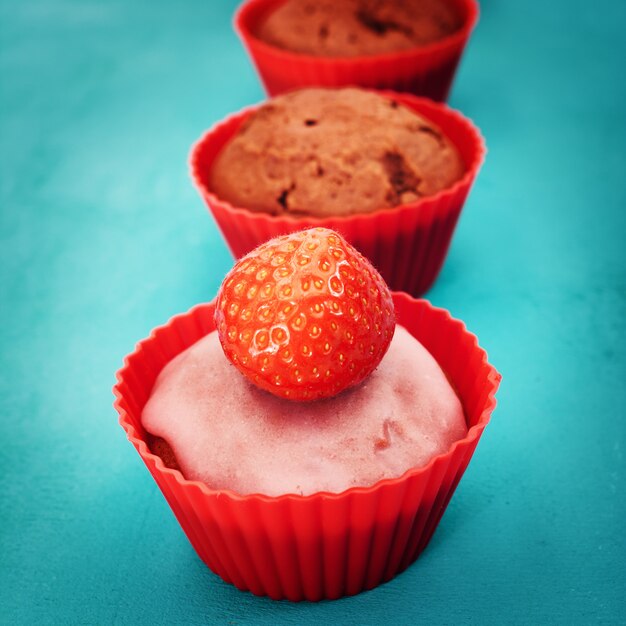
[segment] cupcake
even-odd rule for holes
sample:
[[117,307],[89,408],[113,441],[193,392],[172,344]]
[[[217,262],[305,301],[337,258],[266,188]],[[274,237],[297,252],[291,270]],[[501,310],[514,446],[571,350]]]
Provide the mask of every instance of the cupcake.
[[258,25],[256,35],[264,43],[292,52],[314,56],[347,58],[392,53],[431,44],[455,33],[462,27],[461,15],[453,3],[439,0],[346,0],[339,2],[332,0],[287,0],[278,6]]
[[230,118],[207,133],[193,148],[191,159],[192,175],[236,259],[270,237],[312,226],[325,226],[339,231],[373,262],[391,288],[419,296],[433,284],[445,257],[460,211],[484,157],[484,144],[474,125],[447,107],[405,94],[380,93],[351,88],[333,90],[311,88],[276,97],[264,104]]
[[461,54],[479,15],[475,0],[347,0],[340,2],[325,0],[249,0],[240,9],[235,19],[236,27],[256,66],[269,94],[274,95],[306,86],[338,87],[352,85],[409,92],[445,101]]
[[277,599],[316,600],[353,594],[380,584],[408,566],[426,546],[471,456],[494,407],[499,377],[472,335],[446,312],[402,294],[391,294],[373,267],[335,232],[317,229],[277,238],[239,262],[224,281],[216,302],[199,306],[152,333],[125,362],[114,390],[121,423],[154,477],[199,555],[212,570],[239,588]]
[[397,478],[411,468],[425,466],[435,455],[446,453],[454,442],[466,436],[467,428],[460,402],[441,369],[423,346],[402,327],[398,326],[387,352],[380,365],[363,384],[329,399],[301,403],[294,409],[293,402],[270,394],[247,381],[230,363],[224,354],[216,330],[208,334],[175,358],[161,372],[142,414],[143,427],[151,434],[166,465],[179,469],[187,479],[201,481],[213,490],[229,490],[242,496],[254,494],[276,497],[291,494],[307,496],[322,492],[339,493],[353,487],[370,487],[380,480]]
[[398,102],[375,93],[351,88],[335,90],[310,88],[277,97],[251,114],[233,138],[218,155],[208,175],[209,186],[217,196],[233,205],[274,215],[308,216],[324,218],[369,213],[417,201],[450,187],[464,175],[465,167],[457,148],[434,123]]

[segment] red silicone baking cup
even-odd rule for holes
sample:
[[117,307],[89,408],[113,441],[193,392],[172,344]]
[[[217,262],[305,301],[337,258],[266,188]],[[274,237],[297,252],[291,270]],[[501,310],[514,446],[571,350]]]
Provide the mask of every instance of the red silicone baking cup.
[[441,101],[446,101],[457,66],[466,44],[478,18],[479,10],[476,0],[451,0],[463,21],[461,28],[449,36],[430,44],[399,52],[352,58],[337,58],[319,57],[288,51],[268,44],[255,37],[259,24],[285,0],[250,0],[242,5],[235,16],[235,27],[251,57],[269,94],[275,95],[298,88],[309,86],[341,87],[350,85],[407,92]]
[[461,399],[468,424],[468,436],[454,443],[448,452],[434,457],[427,466],[410,470],[397,479],[383,480],[370,487],[348,489],[340,494],[320,493],[308,496],[290,495],[271,497],[260,495],[241,496],[227,490],[214,490],[199,482],[185,479],[179,470],[167,468],[161,459],[150,451],[141,421],[141,414],[158,374],[170,360],[214,329],[214,303],[202,304],[174,318],[138,344],[136,350],[126,358],[114,388],[115,402],[122,427],[152,474],[197,553],[211,570],[241,590],[278,599],[317,601],[355,594],[383,583],[410,565],[427,545],[471,457],[496,404],[495,395],[501,378],[472,334],[446,311],[402,293],[393,293],[399,323],[421,341],[442,367]]
[[380,92],[385,96],[395,99],[435,123],[456,146],[467,168],[464,176],[450,187],[434,195],[391,209],[384,209],[365,214],[328,218],[277,216],[233,206],[212,193],[209,184],[209,174],[215,159],[224,145],[230,140],[253,109],[247,109],[231,116],[210,129],[192,148],[190,160],[191,174],[196,186],[209,208],[233,255],[238,259],[270,238],[309,227],[321,226],[337,230],[375,265],[391,289],[420,296],[432,286],[443,264],[460,214],[469,191],[484,160],[486,149],[481,134],[471,121],[446,105],[407,94]]

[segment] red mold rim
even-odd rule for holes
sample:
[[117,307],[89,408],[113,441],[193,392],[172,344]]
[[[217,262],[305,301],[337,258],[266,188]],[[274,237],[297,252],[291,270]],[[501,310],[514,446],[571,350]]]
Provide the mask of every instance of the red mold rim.
[[349,65],[359,63],[376,62],[380,60],[389,60],[425,56],[461,46],[469,37],[479,18],[479,7],[476,0],[459,0],[458,5],[463,13],[464,21],[462,26],[454,32],[438,40],[425,45],[400,51],[352,57],[324,57],[290,51],[269,44],[260,39],[254,34],[251,16],[257,8],[267,5],[281,5],[274,0],[249,0],[241,5],[237,11],[233,21],[236,32],[245,42],[253,41],[255,45],[266,52],[284,60],[290,60],[294,57],[300,60],[316,63],[322,65]]
[[286,494],[274,497],[258,494],[241,495],[227,489],[213,489],[201,482],[186,479],[179,470],[167,467],[159,456],[151,452],[146,442],[137,431],[126,408],[122,386],[127,383],[135,361],[152,346],[159,343],[158,336],[174,331],[174,327],[185,318],[190,318],[205,310],[211,319],[215,301],[194,306],[186,312],[172,317],[162,326],[155,328],[148,337],[138,342],[134,351],[124,359],[122,368],[116,372],[117,383],[113,386],[113,393],[115,397],[114,406],[119,414],[119,423],[125,431],[129,440],[147,465],[154,463],[159,472],[172,476],[182,488],[198,489],[207,496],[226,498],[236,501],[252,501],[271,503],[288,500],[301,502],[319,499],[339,500],[353,494],[370,495],[388,485],[399,484],[413,476],[427,473],[435,465],[453,456],[458,447],[467,446],[477,440],[488,423],[496,404],[495,395],[498,389],[502,376],[488,361],[487,352],[480,347],[476,336],[468,330],[463,322],[452,317],[446,309],[435,307],[425,300],[415,299],[403,292],[392,292],[394,303],[418,303],[433,312],[443,316],[448,324],[459,329],[464,336],[470,338],[473,349],[481,355],[480,365],[487,368],[488,393],[480,415],[475,424],[469,428],[465,437],[454,442],[447,452],[436,455],[424,466],[409,469],[397,478],[381,480],[368,487],[352,487],[339,493],[320,492],[304,496],[296,494]]
[[[296,225],[322,226],[328,224],[329,218],[338,223],[353,222],[366,222],[375,218],[382,214],[390,215],[419,210],[425,206],[438,204],[454,197],[461,188],[470,188],[485,159],[487,151],[485,141],[480,131],[472,121],[444,103],[435,102],[427,98],[388,90],[365,89],[402,103],[412,110],[432,121],[430,115],[433,111],[455,122],[471,140],[471,157],[467,163],[464,175],[450,186],[436,193],[413,202],[389,208],[382,208],[371,212],[327,217],[279,215],[272,215],[268,213],[235,206],[218,196],[210,190],[206,180],[208,173],[202,171],[200,165],[203,148],[216,135],[229,126],[236,127],[227,141],[232,137],[250,114],[259,108],[262,104],[252,105],[226,117],[212,126],[192,147],[189,158],[190,175],[201,196],[211,205],[219,205],[236,214],[245,215],[247,219],[257,223],[266,221]],[[440,122],[432,122],[437,124],[454,144]],[[223,149],[225,142],[216,155]]]

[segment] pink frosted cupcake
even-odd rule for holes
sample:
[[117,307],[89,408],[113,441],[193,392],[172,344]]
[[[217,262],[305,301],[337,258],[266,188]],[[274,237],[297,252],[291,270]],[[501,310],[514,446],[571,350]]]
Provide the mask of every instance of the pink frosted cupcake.
[[391,294],[370,264],[334,232],[319,229],[278,238],[239,262],[225,280],[216,303],[199,306],[153,332],[126,361],[114,389],[122,426],[154,477],[200,557],[216,573],[239,588],[277,599],[316,600],[354,594],[382,583],[408,566],[428,543],[491,415],[500,378],[473,336],[446,312],[402,294]]
[[271,237],[314,225],[336,229],[374,263],[392,289],[420,295],[432,285],[442,265],[462,206],[483,160],[486,148],[478,131],[467,119],[443,105],[404,94],[380,93],[350,88],[336,90],[308,89],[281,96],[255,108],[232,116],[209,131],[194,147],[190,158],[193,178],[236,259]]
[[236,27],[257,68],[268,93],[274,95],[306,86],[340,87],[349,85],[409,92],[442,101],[446,99],[457,66],[470,34],[478,18],[478,6],[475,0],[347,0],[340,2],[325,0],[249,0],[240,9],[235,19]]

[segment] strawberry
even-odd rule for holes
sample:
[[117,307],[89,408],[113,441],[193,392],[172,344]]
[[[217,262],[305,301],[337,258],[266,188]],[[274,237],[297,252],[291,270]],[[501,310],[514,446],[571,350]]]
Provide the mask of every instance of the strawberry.
[[303,401],[329,397],[359,383],[374,370],[387,350],[395,329],[395,313],[389,289],[375,268],[336,232],[325,228],[314,228],[275,238],[260,246],[238,261],[222,283],[216,303],[215,318],[220,341],[227,357],[247,378],[260,387],[280,397]]

